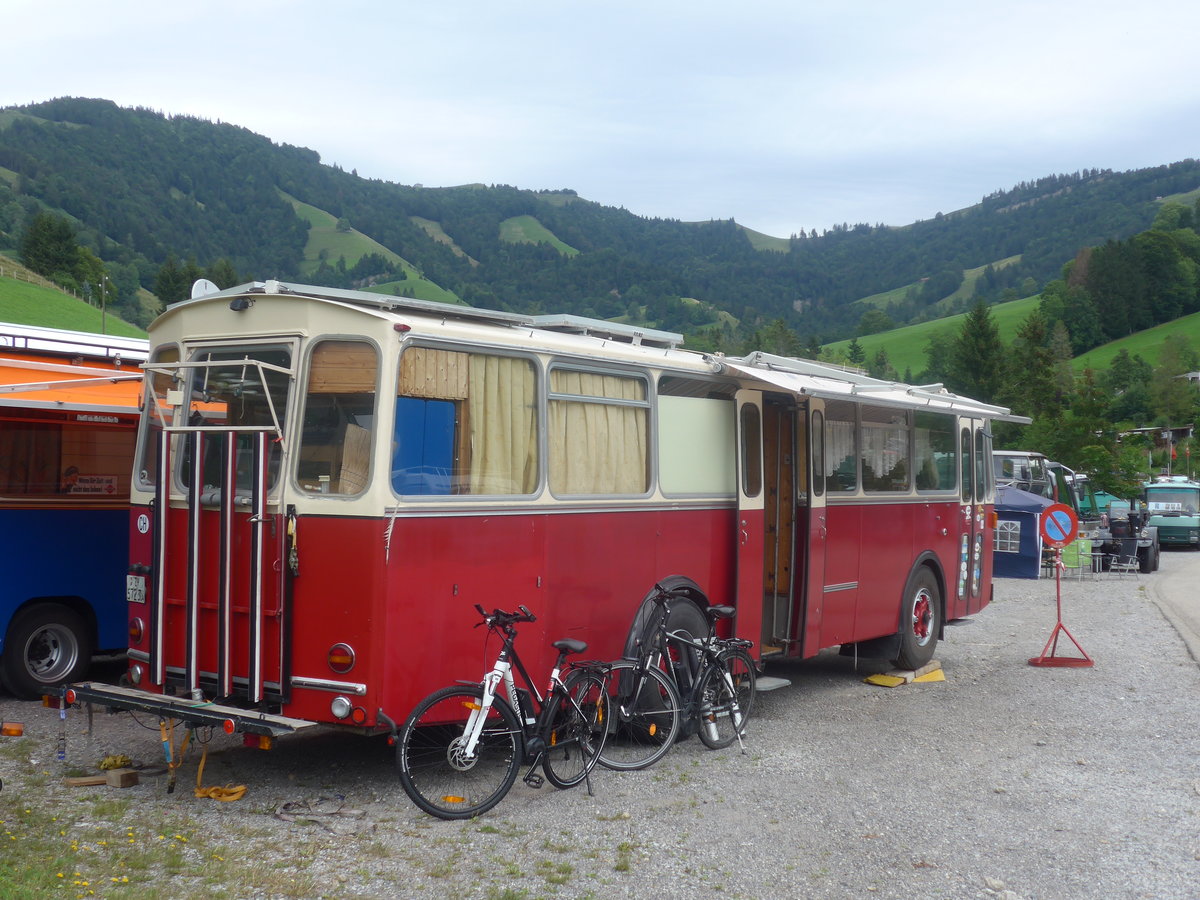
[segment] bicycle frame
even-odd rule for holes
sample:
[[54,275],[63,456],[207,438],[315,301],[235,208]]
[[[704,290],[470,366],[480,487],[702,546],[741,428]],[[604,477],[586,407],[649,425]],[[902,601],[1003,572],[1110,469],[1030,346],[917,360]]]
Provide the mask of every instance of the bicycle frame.
[[[481,683],[483,694],[479,709],[473,709],[464,728],[463,754],[467,759],[473,758],[487,718],[499,689],[503,685],[507,700],[521,726],[523,761],[531,761],[531,773],[546,747],[545,732],[551,723],[541,721],[549,700],[558,690],[562,690],[568,701],[575,703],[565,692],[561,674],[567,651],[561,650],[551,671],[545,697],[540,693],[515,648],[516,631],[512,624],[497,625],[489,622],[488,628],[503,634],[503,644],[493,667],[484,677]],[[514,667],[524,681],[525,689],[518,687],[513,673]],[[482,609],[477,607],[482,615],[486,615]]]

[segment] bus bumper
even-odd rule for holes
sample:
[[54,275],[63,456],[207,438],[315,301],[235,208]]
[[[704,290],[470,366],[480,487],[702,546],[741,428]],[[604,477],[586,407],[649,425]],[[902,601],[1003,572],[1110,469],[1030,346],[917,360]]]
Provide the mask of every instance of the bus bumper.
[[133,688],[84,682],[62,688],[61,695],[69,704],[82,703],[104,707],[116,711],[130,711],[150,713],[160,718],[180,720],[194,726],[219,728],[231,734],[244,733],[276,737],[293,733],[319,724],[313,721],[298,719],[212,703],[201,703],[183,698],[153,694]]

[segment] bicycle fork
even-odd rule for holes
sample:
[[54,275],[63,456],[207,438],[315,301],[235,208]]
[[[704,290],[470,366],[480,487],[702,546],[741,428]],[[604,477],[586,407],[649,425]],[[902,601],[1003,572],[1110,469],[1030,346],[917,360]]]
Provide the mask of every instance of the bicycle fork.
[[[742,737],[741,728],[743,720],[732,675],[727,667],[722,666],[721,675],[730,698],[729,717],[742,754],[746,752]],[[712,711],[709,715],[704,717],[704,725],[710,738],[715,741],[719,738],[715,720],[716,712]]]

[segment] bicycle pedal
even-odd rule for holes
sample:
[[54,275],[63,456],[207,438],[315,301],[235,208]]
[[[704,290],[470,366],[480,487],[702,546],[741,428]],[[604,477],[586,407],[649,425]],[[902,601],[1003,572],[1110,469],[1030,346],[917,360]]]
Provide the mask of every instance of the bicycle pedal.
[[535,789],[540,789],[544,783],[544,778],[536,773],[531,771],[523,779],[526,784]]

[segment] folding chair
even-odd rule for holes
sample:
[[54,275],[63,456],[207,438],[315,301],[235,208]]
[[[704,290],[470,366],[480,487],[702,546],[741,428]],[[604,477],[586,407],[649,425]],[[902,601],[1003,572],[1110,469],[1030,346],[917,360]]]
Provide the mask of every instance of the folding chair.
[[1137,551],[1137,538],[1122,538],[1120,545],[1119,552],[1112,555],[1109,569],[1110,573],[1120,575],[1131,572],[1137,577],[1140,567]]
[[1062,559],[1065,575],[1075,577],[1081,581],[1086,575],[1093,575],[1094,569],[1092,554],[1092,543],[1090,539],[1080,538],[1063,548]]

